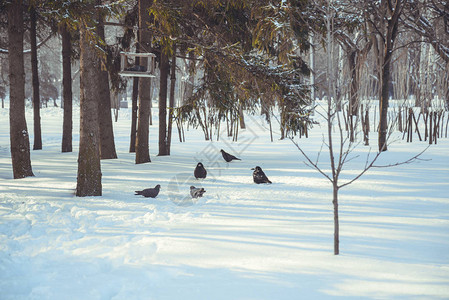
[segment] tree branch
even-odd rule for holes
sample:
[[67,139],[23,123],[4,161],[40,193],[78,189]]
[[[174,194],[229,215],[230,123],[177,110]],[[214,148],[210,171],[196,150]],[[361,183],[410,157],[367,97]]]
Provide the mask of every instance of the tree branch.
[[431,146],[429,145],[423,150],[419,153],[403,162],[398,162],[393,164],[383,165],[374,165],[378,158],[382,152],[383,151],[379,151],[368,166],[366,166],[364,170],[358,175],[351,180],[339,186],[339,188],[341,188],[351,184],[355,181],[357,180],[370,169],[373,168],[384,168],[393,167],[406,164],[409,164],[417,160],[425,161],[429,161],[430,159],[424,160],[426,159],[422,159],[418,158]]
[[311,168],[315,169],[320,173],[332,183],[333,183],[333,179],[330,178],[318,165],[313,162],[312,161],[310,158],[303,150],[293,139],[294,138],[290,138],[290,139],[292,142],[298,149],[306,159],[308,162],[308,164],[306,163],[307,166]]
[[[43,40],[38,44],[37,43],[37,48],[39,48],[44,45],[45,45],[45,43],[54,35],[52,34],[49,35]],[[7,49],[0,49],[0,54],[7,54],[9,53]],[[31,49],[28,49],[23,51],[24,54],[28,54],[31,53]]]

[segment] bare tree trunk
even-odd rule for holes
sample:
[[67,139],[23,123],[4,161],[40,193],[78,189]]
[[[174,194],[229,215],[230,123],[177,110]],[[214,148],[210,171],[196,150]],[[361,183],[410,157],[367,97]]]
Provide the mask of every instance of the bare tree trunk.
[[386,141],[387,137],[388,123],[387,116],[388,112],[389,98],[389,87],[390,71],[390,67],[391,51],[389,55],[386,47],[385,59],[386,60],[382,69],[381,74],[381,91],[379,105],[380,121],[379,126],[378,145],[379,151],[386,151],[387,149]]
[[[101,159],[113,159],[117,158],[114,137],[112,120],[111,111],[111,98],[109,84],[109,78],[108,71],[102,69],[100,64],[100,77],[98,78],[99,100],[99,107],[98,111],[99,115],[100,143],[100,153]],[[97,28],[97,33],[100,39],[104,41],[105,40],[105,36],[103,20],[103,17],[99,12]],[[97,0],[97,4],[101,5],[102,1],[101,0]]]
[[[139,79],[139,99],[138,122],[138,126],[136,138],[136,164],[150,162],[149,145],[149,121],[151,110],[151,78],[143,77]],[[147,8],[151,6],[153,0],[139,0],[139,28],[145,28],[150,21],[150,17]],[[147,52],[151,51],[151,41],[152,37],[150,32],[147,30],[140,30],[140,52]],[[140,62],[143,65],[147,65],[148,58],[141,57]]]
[[30,6],[30,18],[31,24],[30,33],[31,55],[32,78],[33,94],[33,104],[34,126],[34,141],[33,150],[41,150],[42,148],[41,118],[40,115],[40,106],[39,83],[39,73],[38,69],[37,46],[37,36],[36,32],[37,20],[36,11],[34,6]]
[[279,101],[280,119],[281,119],[280,126],[281,135],[280,139],[283,140],[285,139],[286,131],[286,114],[285,109],[284,100],[280,100],[282,101]]
[[334,255],[338,255],[339,253],[339,221],[338,200],[338,189],[339,189],[336,181],[334,181],[333,184],[333,200],[334,220]]
[[135,77],[133,78],[132,99],[132,117],[131,126],[130,141],[130,145],[129,152],[131,153],[136,152],[136,143],[137,125],[138,103],[138,93],[139,77]]
[[30,146],[25,114],[25,81],[24,68],[23,45],[23,30],[24,26],[23,19],[22,0],[15,0],[8,6],[8,34],[9,42],[8,47],[9,67],[10,89],[10,143],[13,173],[14,179],[23,178],[30,176],[34,176],[32,171],[30,155]]
[[71,35],[66,25],[61,25],[62,47],[62,53],[63,75],[63,107],[64,111],[63,114],[63,124],[62,147],[62,152],[72,152],[72,133],[73,127],[72,112],[73,108],[72,91],[71,64]]
[[240,127],[241,129],[245,129],[246,127],[244,116],[243,103],[240,102],[239,105],[239,115]]
[[159,98],[159,156],[168,155],[167,142],[167,96],[168,84],[169,62],[168,57],[164,50],[161,51],[160,68],[160,75]]
[[[329,150],[329,156],[332,174],[331,179],[333,186],[333,202],[332,200],[334,211],[334,254],[339,255],[339,230],[338,207],[338,182],[339,170],[336,164],[333,143],[333,126],[336,115],[338,118],[339,103],[332,104],[333,98],[337,100],[336,91],[336,86],[333,69],[334,55],[333,56],[334,44],[334,12],[331,7],[331,3],[327,1],[326,16],[326,26],[327,30],[326,39],[326,44],[329,52],[326,57],[327,67],[326,73],[328,82],[327,117],[327,128],[328,142],[327,146]],[[343,133],[341,128],[340,119],[337,120],[339,121],[340,137]]]
[[80,136],[78,166],[78,172],[76,192],[76,196],[82,197],[87,196],[101,196],[102,192],[100,156],[100,151],[99,144],[100,142],[98,116],[98,103],[100,95],[96,83],[100,75],[100,60],[96,55],[94,46],[89,40],[87,27],[83,20],[80,21],[80,46],[81,50],[80,65]]
[[348,54],[348,58],[349,70],[351,75],[350,90],[349,89],[350,93],[349,99],[350,97],[349,106],[349,116],[356,116],[358,112],[358,89],[357,66],[356,61],[357,51],[352,50]]
[[[336,66],[332,68],[333,73],[334,91],[334,95],[337,107],[337,111],[339,112],[343,110],[343,103],[342,103],[344,93],[342,90],[343,86],[341,73],[342,75],[344,67],[343,64],[342,46],[337,43],[334,43],[334,38],[335,32],[333,32],[332,35],[332,42],[338,50],[338,53],[336,53],[331,57],[337,56],[336,63],[332,64]],[[333,26],[334,21],[332,21],[332,28],[334,28],[334,24]]]
[[[130,145],[129,152],[132,153],[136,152],[136,142],[138,114],[138,106],[139,84],[139,77],[133,77],[132,99],[132,117],[131,124],[130,141]],[[135,64],[138,65],[140,64],[140,58],[136,56],[135,60]],[[137,42],[136,47],[136,52],[139,52],[139,45]]]
[[195,55],[193,51],[188,52],[188,62],[185,62],[188,75],[187,77],[187,81],[185,81],[185,87],[184,91],[181,105],[184,105],[187,100],[191,97],[192,97],[193,93],[195,77],[195,64],[196,66],[195,59]]
[[[446,111],[449,111],[449,84],[448,86],[445,93],[445,107]],[[449,121],[449,118],[448,119]]]
[[314,113],[315,103],[315,52],[314,37],[313,32],[310,32],[309,39],[310,47],[309,58],[310,76],[310,82],[311,90],[310,88],[311,93],[310,95],[312,102],[311,104],[313,109],[313,113]]
[[[328,128],[328,143],[329,155],[332,173],[331,181],[333,185],[333,199],[332,204],[333,202],[334,216],[334,254],[337,255],[339,254],[339,228],[338,205],[338,182],[339,170],[335,162],[335,157],[334,152],[332,132],[333,121],[337,107],[335,108],[335,112],[332,108],[332,101],[330,96],[328,102],[327,122]],[[340,127],[340,135],[343,134]],[[331,85],[331,83],[328,84]]]
[[168,121],[167,138],[167,147],[168,155],[170,155],[171,149],[172,129],[174,116],[175,96],[176,71],[176,45],[174,45],[173,48],[173,53],[171,69],[170,74],[170,88],[169,109],[169,117]]
[[378,146],[379,151],[387,151],[387,146],[386,142],[387,140],[388,122],[387,118],[389,101],[389,88],[391,72],[390,70],[393,50],[394,42],[397,36],[399,19],[403,8],[403,0],[396,0],[393,4],[391,0],[382,0],[381,4],[384,11],[383,17],[387,20],[385,37],[384,38],[384,50],[381,68],[380,77],[381,88],[379,105],[380,121],[379,125]]

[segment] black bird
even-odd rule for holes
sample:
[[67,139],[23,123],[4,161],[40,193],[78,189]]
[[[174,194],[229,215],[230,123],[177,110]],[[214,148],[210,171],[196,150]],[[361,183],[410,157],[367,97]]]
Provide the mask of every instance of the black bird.
[[190,196],[191,194],[192,198],[195,198],[202,197],[205,192],[206,192],[204,188],[197,188],[193,186],[190,186]]
[[242,160],[238,158],[233,155],[230,154],[226,152],[222,149],[219,151],[221,152],[223,157],[226,162],[229,162],[233,160]]
[[159,194],[160,189],[160,185],[159,184],[154,187],[156,188],[151,188],[145,189],[141,191],[135,191],[136,194],[134,195],[141,195],[145,197],[149,197],[154,198]]
[[194,171],[194,175],[196,179],[202,178],[202,179],[206,178],[207,174],[207,172],[202,163],[200,162],[199,162],[196,167]]
[[256,184],[265,183],[272,183],[267,177],[260,167],[258,166],[255,167],[250,170],[254,170],[253,175],[253,179]]

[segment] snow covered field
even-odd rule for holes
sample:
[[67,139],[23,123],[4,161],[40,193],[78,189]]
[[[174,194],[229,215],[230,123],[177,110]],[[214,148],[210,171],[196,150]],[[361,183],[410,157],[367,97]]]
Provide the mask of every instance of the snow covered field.
[[[58,108],[42,109],[43,150],[31,152],[34,177],[13,181],[9,148],[9,121],[7,109],[0,109],[0,299],[227,299],[449,299],[449,140],[441,139],[421,156],[431,160],[390,168],[373,169],[359,180],[340,191],[341,256],[333,256],[333,221],[330,183],[318,173],[304,165],[302,156],[289,140],[271,142],[261,118],[247,118],[248,129],[240,131],[239,142],[230,142],[223,133],[219,142],[205,142],[201,131],[191,129],[186,132],[186,143],[179,143],[175,130],[171,157],[157,157],[157,125],[151,126],[150,141],[151,164],[134,165],[134,154],[128,153],[129,141],[130,111],[122,109],[114,129],[119,159],[102,161],[103,197],[75,198],[79,122],[78,111],[74,117],[74,153],[61,153],[62,110]],[[426,148],[425,142],[409,144],[399,139],[381,157],[380,164],[402,161]],[[324,129],[317,126],[312,130],[310,138],[298,140],[302,147],[314,157],[320,148]],[[362,157],[348,164],[345,176],[350,177],[362,168],[368,148],[361,146],[355,151]],[[252,183],[251,167],[261,166],[273,184],[260,186]],[[155,199],[134,196],[134,190],[151,187],[162,185],[160,195]],[[202,161],[209,173],[204,182],[193,179],[193,169],[198,161]],[[205,197],[194,201],[187,195],[191,184],[206,188]],[[226,164],[218,152],[222,147],[243,160]],[[32,109],[27,109],[28,127],[32,135]],[[376,134],[371,132],[371,143],[376,149]],[[327,155],[321,154],[322,166],[326,166]]]

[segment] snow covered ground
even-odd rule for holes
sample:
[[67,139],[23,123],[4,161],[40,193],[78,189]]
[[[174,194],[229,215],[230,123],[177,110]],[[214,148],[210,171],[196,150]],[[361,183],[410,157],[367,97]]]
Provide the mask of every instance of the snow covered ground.
[[[239,142],[232,142],[222,133],[220,142],[205,142],[201,131],[190,128],[186,133],[186,143],[179,143],[175,130],[171,157],[157,157],[157,125],[151,127],[150,140],[151,164],[134,165],[134,154],[128,153],[129,141],[130,111],[122,109],[114,128],[119,159],[102,161],[103,197],[74,197],[77,171],[78,111],[74,117],[74,153],[61,153],[62,109],[45,107],[42,112],[43,150],[31,152],[34,177],[13,181],[10,160],[8,109],[0,109],[0,299],[303,299],[449,299],[449,140],[442,139],[426,151],[422,158],[431,160],[390,168],[373,169],[359,180],[340,191],[341,256],[333,256],[333,220],[330,183],[318,173],[304,165],[304,159],[291,142],[276,140],[272,143],[261,118],[247,118],[248,129],[240,131]],[[383,156],[379,163],[398,162],[415,155],[427,146],[423,141],[410,144],[398,139]],[[300,145],[314,157],[320,148],[324,129],[317,126],[312,130],[310,138],[299,140]],[[344,177],[349,178],[363,167],[368,147],[359,146],[354,153],[362,156],[347,165]],[[251,167],[261,166],[273,184],[260,186],[252,183]],[[163,186],[157,199],[134,196],[134,190],[151,187]],[[209,173],[205,180],[199,182],[192,177],[197,161],[202,161]],[[188,195],[189,185],[202,186],[207,190],[204,198],[193,201]],[[225,163],[218,152],[221,148],[241,157],[242,161]],[[28,127],[32,135],[32,110],[27,108]],[[322,153],[322,166],[327,169],[328,157]],[[371,133],[372,145],[376,146],[376,135]]]

